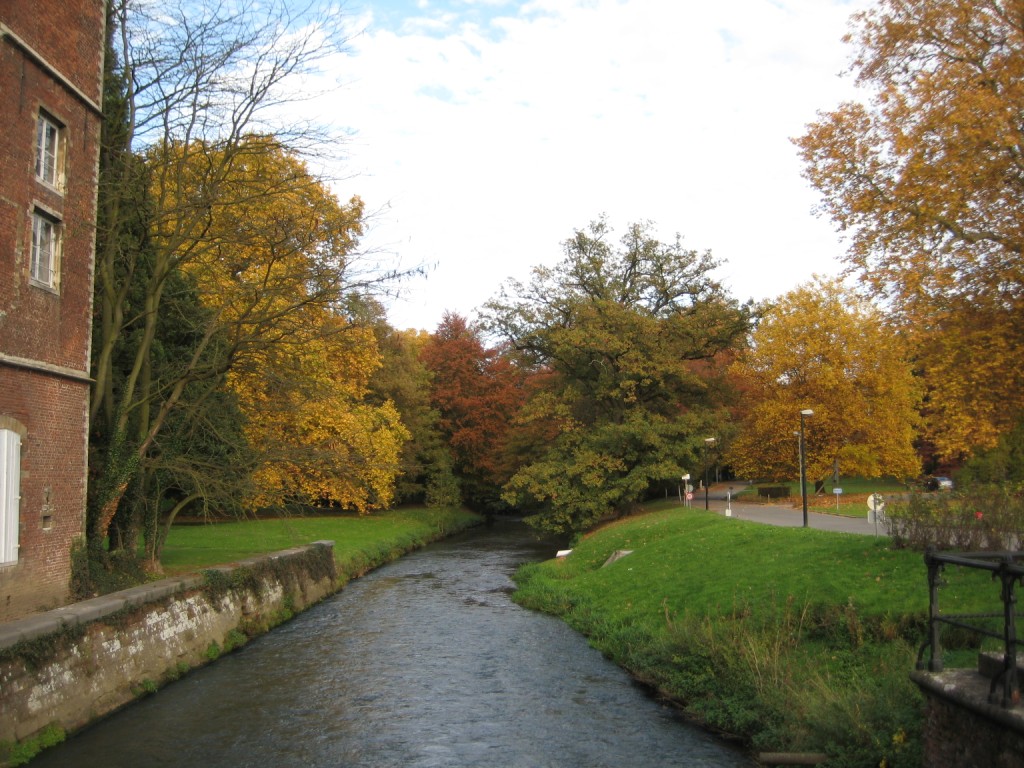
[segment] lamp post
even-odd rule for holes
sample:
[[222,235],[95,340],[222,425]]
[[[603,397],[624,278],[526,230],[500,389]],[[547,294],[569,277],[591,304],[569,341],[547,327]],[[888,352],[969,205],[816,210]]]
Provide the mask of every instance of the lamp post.
[[805,419],[813,414],[813,410],[809,409],[800,410],[799,454],[800,466],[800,477],[802,501],[803,513],[803,527],[808,528],[808,508],[806,484],[805,429]]
[[709,437],[704,440],[704,475],[705,497],[705,509],[709,510],[709,491],[708,474],[709,466],[707,458],[708,449],[714,445],[717,439],[713,437]]

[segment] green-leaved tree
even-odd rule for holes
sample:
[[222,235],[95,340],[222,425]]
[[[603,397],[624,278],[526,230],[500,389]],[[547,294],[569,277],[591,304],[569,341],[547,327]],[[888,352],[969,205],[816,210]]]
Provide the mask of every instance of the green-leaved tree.
[[650,223],[632,224],[617,244],[604,217],[564,242],[565,259],[553,268],[536,267],[528,284],[511,281],[485,306],[484,327],[520,353],[540,374],[546,374],[546,385],[537,389],[520,415],[520,428],[541,436],[521,458],[521,468],[505,486],[505,501],[533,513],[530,521],[552,531],[581,531],[608,515],[626,513],[655,484],[679,478],[681,471],[694,471],[706,437],[716,431],[725,392],[708,364],[742,341],[750,323],[750,308],[733,301],[710,274],[718,264],[709,254],[683,248],[680,238],[666,244],[652,237]]

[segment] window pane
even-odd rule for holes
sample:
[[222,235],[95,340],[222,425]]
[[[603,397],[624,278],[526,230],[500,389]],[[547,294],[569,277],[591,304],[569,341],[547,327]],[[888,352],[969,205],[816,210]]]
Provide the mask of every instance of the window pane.
[[59,146],[59,127],[42,115],[40,115],[37,122],[36,163],[35,173],[40,179],[52,185],[56,186],[58,179],[58,172],[57,165]]
[[45,128],[45,119],[40,115],[37,121],[36,152],[35,172],[38,177],[42,178],[43,174],[43,155],[42,148],[44,144]]
[[0,563],[16,562],[18,558],[18,541],[20,494],[20,435],[12,430],[2,429],[0,433]]
[[30,268],[30,274],[32,278],[49,286],[53,284],[53,274],[55,243],[55,227],[54,223],[36,212],[33,216],[32,246]]

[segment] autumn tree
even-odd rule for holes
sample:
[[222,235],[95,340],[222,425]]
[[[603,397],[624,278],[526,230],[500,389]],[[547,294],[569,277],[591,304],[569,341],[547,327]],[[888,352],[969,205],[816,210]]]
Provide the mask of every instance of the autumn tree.
[[[332,326],[328,316],[308,322],[307,307],[329,314],[345,295],[388,291],[398,277],[361,258],[356,247],[363,212],[358,201],[338,205],[301,163],[302,151],[330,147],[326,134],[288,115],[282,107],[299,92],[290,86],[344,42],[340,15],[315,15],[285,3],[225,5],[207,0],[155,3],[138,0],[117,0],[109,5],[104,127],[100,171],[91,416],[93,444],[88,512],[89,545],[98,552],[128,490],[137,495],[139,473],[162,457],[161,439],[177,411],[205,407],[223,389],[229,371],[241,358],[253,360],[270,345],[296,340],[296,332]],[[231,267],[250,293],[223,291],[221,304],[202,296],[203,311],[175,316],[170,299],[177,284],[193,291],[206,287],[205,278],[217,264]],[[173,314],[192,346],[164,356],[159,330]],[[305,271],[290,282],[304,288],[290,297],[274,289],[285,285],[281,272],[301,263]],[[252,259],[250,244],[260,238],[269,248],[269,258]],[[259,215],[229,223],[241,210]],[[296,207],[312,201],[315,205],[300,214]]]
[[980,452],[969,460],[955,476],[959,487],[986,484],[994,484],[1024,487],[1024,422],[1017,424],[1010,432],[1002,436],[994,448]]
[[[234,392],[245,417],[245,433],[261,459],[255,474],[256,502],[264,504],[329,502],[362,512],[390,504],[401,445],[408,436],[392,403],[369,401],[369,380],[381,363],[371,319],[363,316],[364,299],[346,282],[349,259],[361,230],[362,204],[357,198],[342,205],[297,157],[281,148],[273,137],[251,136],[241,143],[252,150],[236,154],[232,173],[223,183],[224,198],[232,204],[212,206],[203,244],[181,267],[202,288],[201,301],[211,313],[204,327],[219,334],[229,389]],[[184,165],[180,171],[186,176],[192,167]]]
[[749,326],[749,308],[736,304],[710,274],[718,264],[710,255],[683,248],[680,239],[665,244],[652,237],[650,224],[631,224],[617,244],[607,221],[602,218],[564,243],[565,258],[555,268],[535,267],[529,284],[511,280],[485,308],[486,329],[514,349],[546,377],[546,386],[532,395],[519,420],[549,434],[547,441],[534,445],[504,490],[507,503],[534,511],[533,522],[551,530],[584,530],[606,515],[626,511],[654,485],[697,468],[705,437],[716,434],[725,400],[723,389],[701,373],[700,365],[740,342]]
[[728,457],[734,469],[743,476],[774,479],[792,478],[798,475],[798,443],[793,431],[799,427],[801,409],[814,410],[805,427],[808,479],[823,479],[838,469],[844,475],[914,477],[921,469],[914,446],[920,394],[903,339],[886,328],[880,310],[836,283],[819,278],[790,292],[768,306],[751,338],[751,343],[730,370],[745,393],[746,416]]
[[374,403],[368,399],[370,377],[381,364],[371,329],[349,325],[349,321],[326,312],[308,312],[309,328],[300,344],[274,344],[263,349],[242,365],[235,365],[229,375],[230,390],[236,394],[245,419],[245,433],[251,445],[258,446],[253,482],[255,493],[253,503],[260,506],[309,505],[326,504],[363,513],[389,506],[393,498],[395,477],[399,470],[399,454],[408,435],[392,402]]
[[430,393],[432,402],[440,414],[439,427],[447,442],[463,500],[480,511],[493,511],[503,508],[499,498],[500,488],[511,477],[514,466],[507,447],[511,427],[524,399],[525,372],[500,350],[486,347],[479,328],[471,327],[464,317],[446,311],[437,328],[422,349],[421,359],[432,374]]
[[446,437],[440,427],[440,414],[431,401],[432,373],[420,357],[431,335],[425,331],[395,329],[388,323],[381,309],[373,325],[381,358],[381,365],[369,382],[371,398],[380,405],[390,401],[398,409],[402,425],[409,431],[409,438],[402,447],[399,472],[395,480],[395,501],[423,503],[433,506],[459,505],[461,498]]
[[849,237],[848,264],[911,339],[927,388],[924,435],[940,456],[953,461],[979,448],[990,447],[1019,420],[1024,405],[1024,140],[1024,6],[1017,0],[886,0],[854,17],[854,27],[847,39],[858,47],[852,70],[871,96],[867,103],[847,103],[819,118],[798,141],[808,178],[824,197],[822,208]]

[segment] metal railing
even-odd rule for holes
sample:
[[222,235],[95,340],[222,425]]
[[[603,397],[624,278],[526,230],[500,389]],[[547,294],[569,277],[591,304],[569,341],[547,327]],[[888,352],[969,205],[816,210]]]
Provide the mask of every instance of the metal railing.
[[[985,636],[1001,640],[1003,645],[1002,670],[992,677],[988,701],[1008,709],[1020,702],[1020,684],[1016,651],[1023,645],[1017,638],[1016,621],[1024,615],[1016,611],[1015,586],[1024,583],[1024,551],[956,553],[941,553],[929,547],[924,557],[928,572],[929,594],[929,637],[918,652],[917,669],[938,672],[943,670],[940,630],[942,625],[958,627]],[[990,572],[993,580],[999,580],[1001,587],[1000,595],[1003,606],[1001,613],[963,614],[942,614],[939,609],[938,590],[942,583],[941,574],[947,564]],[[1002,619],[1002,631],[990,629],[993,619]],[[924,661],[925,651],[930,649],[929,661]]]

